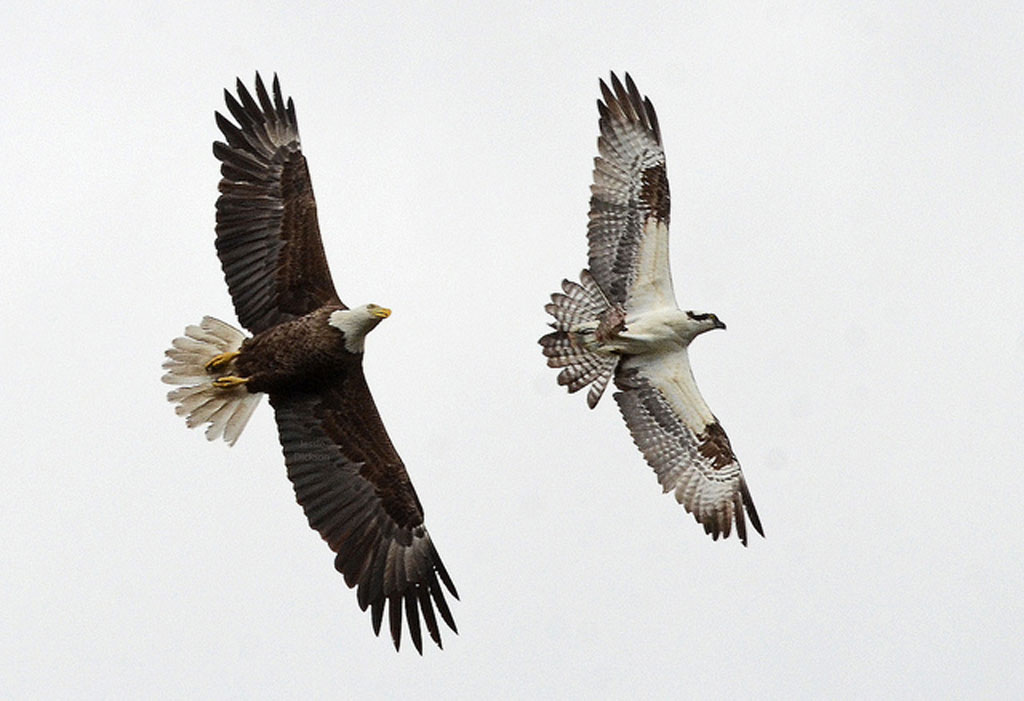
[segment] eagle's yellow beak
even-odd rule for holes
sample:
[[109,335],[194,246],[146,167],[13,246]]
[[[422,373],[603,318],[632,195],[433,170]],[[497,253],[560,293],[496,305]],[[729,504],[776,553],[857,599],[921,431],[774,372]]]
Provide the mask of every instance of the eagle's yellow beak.
[[388,318],[391,314],[391,310],[387,308],[381,307],[377,307],[372,311],[372,315],[376,318],[384,319]]

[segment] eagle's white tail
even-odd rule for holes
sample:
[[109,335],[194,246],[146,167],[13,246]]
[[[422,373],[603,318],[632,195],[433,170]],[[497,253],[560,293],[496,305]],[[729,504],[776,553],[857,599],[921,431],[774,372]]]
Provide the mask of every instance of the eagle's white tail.
[[217,370],[207,370],[207,364],[218,355],[238,351],[245,338],[244,333],[228,324],[206,315],[199,326],[191,325],[186,328],[185,335],[174,340],[171,348],[164,353],[167,357],[162,366],[168,371],[162,379],[165,383],[180,386],[168,393],[168,400],[176,404],[175,410],[178,415],[186,417],[186,423],[189,429],[209,422],[205,434],[210,441],[222,437],[230,446],[235,443],[263,395],[250,393],[243,384],[228,388],[218,388],[213,383],[218,377],[232,374],[234,361]]
[[600,349],[600,344],[623,328],[624,314],[621,309],[611,305],[589,271],[585,269],[581,272],[579,284],[563,279],[562,288],[564,293],[551,294],[552,302],[545,306],[545,310],[556,319],[550,325],[556,330],[539,339],[549,367],[563,368],[558,377],[558,384],[567,386],[569,392],[575,392],[590,384],[587,399],[588,407],[594,408],[603,394],[619,360],[618,354]]

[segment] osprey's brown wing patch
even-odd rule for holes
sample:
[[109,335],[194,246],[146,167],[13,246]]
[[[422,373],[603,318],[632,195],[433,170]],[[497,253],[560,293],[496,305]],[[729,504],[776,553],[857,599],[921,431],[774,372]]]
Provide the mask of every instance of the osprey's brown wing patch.
[[356,587],[358,604],[363,611],[370,607],[374,632],[379,633],[386,603],[388,608],[390,634],[397,650],[401,644],[403,612],[414,647],[422,653],[421,613],[429,635],[439,647],[442,643],[435,610],[453,631],[457,631],[441,583],[455,598],[459,597],[423,523],[423,510],[403,464],[384,429],[358,361],[317,392],[271,394],[288,473],[311,527],[317,530],[336,554],[335,565],[349,587]]
[[631,77],[626,73],[624,86],[612,72],[610,89],[602,80],[600,84],[603,100],[598,100],[600,135],[598,139],[599,156],[595,158],[588,230],[589,269],[611,303],[629,305],[638,278],[642,277],[643,296],[653,295],[660,305],[674,300],[668,261],[667,246],[670,200],[664,153],[658,122],[651,100],[641,97]]
[[302,154],[293,100],[285,103],[275,74],[272,99],[257,73],[255,99],[239,79],[237,83],[238,99],[225,90],[226,105],[237,125],[218,112],[215,119],[226,140],[213,145],[214,154],[221,162],[220,196],[216,205],[216,247],[239,321],[254,334],[283,321],[294,319],[329,303],[340,304],[328,268],[319,231],[315,201],[305,158]]
[[685,507],[714,539],[729,536],[734,522],[741,542],[747,546],[746,515],[759,534],[764,535],[762,526],[741,470],[724,430],[707,407],[696,388],[685,355],[664,356],[659,361],[641,360],[626,361],[616,372],[615,383],[619,390],[614,396],[636,444],[655,473],[665,492],[673,492],[677,501]]

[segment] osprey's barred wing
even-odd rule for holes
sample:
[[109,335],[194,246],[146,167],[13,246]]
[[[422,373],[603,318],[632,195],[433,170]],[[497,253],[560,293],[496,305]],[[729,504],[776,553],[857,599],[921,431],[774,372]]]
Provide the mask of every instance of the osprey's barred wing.
[[660,131],[653,106],[648,98],[642,98],[628,73],[625,77],[625,87],[612,72],[611,77],[612,89],[600,81],[603,100],[598,100],[600,135],[598,139],[599,156],[595,158],[588,230],[589,252],[589,268],[611,303],[624,305],[629,312],[676,306],[668,259],[668,231],[670,207],[669,189]]
[[745,512],[754,528],[763,536],[763,529],[739,465],[724,431],[703,400],[693,379],[686,351],[681,350],[650,361],[644,356],[635,356],[623,362],[616,373],[615,382],[619,390],[614,396],[635,442],[649,464],[653,468],[664,491],[673,492],[677,501],[685,507],[714,539],[729,536],[733,522],[742,544],[747,545]]
[[216,247],[239,321],[254,334],[281,322],[292,320],[329,303],[340,304],[325,257],[318,226],[315,201],[305,159],[302,155],[294,106],[290,97],[285,105],[277,76],[273,78],[272,99],[257,73],[255,100],[239,79],[237,83],[238,100],[225,90],[226,105],[237,125],[218,112],[215,119],[227,142],[214,142],[213,152],[222,163],[219,199],[216,204]]
[[452,630],[458,632],[440,583],[457,599],[458,595],[423,523],[423,510],[406,471],[383,426],[359,364],[328,384],[308,393],[271,394],[288,473],[311,527],[317,530],[336,554],[335,565],[349,587],[357,587],[357,602],[363,611],[370,607],[374,631],[379,635],[386,603],[391,636],[396,649],[400,647],[403,613],[414,646],[422,653],[421,613],[429,635],[439,647],[442,643],[435,610]]

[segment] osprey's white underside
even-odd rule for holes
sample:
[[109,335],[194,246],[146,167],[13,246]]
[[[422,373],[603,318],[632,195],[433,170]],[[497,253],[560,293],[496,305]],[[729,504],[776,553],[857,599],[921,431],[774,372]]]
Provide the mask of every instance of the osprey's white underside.
[[588,338],[598,352],[625,354],[623,369],[635,368],[665,397],[680,420],[696,433],[701,433],[715,418],[697,389],[688,358],[688,345],[699,331],[700,325],[679,309],[673,307],[652,310],[642,314],[627,315],[625,330],[606,343],[598,343],[591,333]]
[[628,313],[638,314],[661,309],[678,309],[672,282],[669,255],[668,232],[668,223],[651,217],[645,223],[643,236],[640,242],[638,255],[636,259],[636,276],[626,301],[626,309]]

